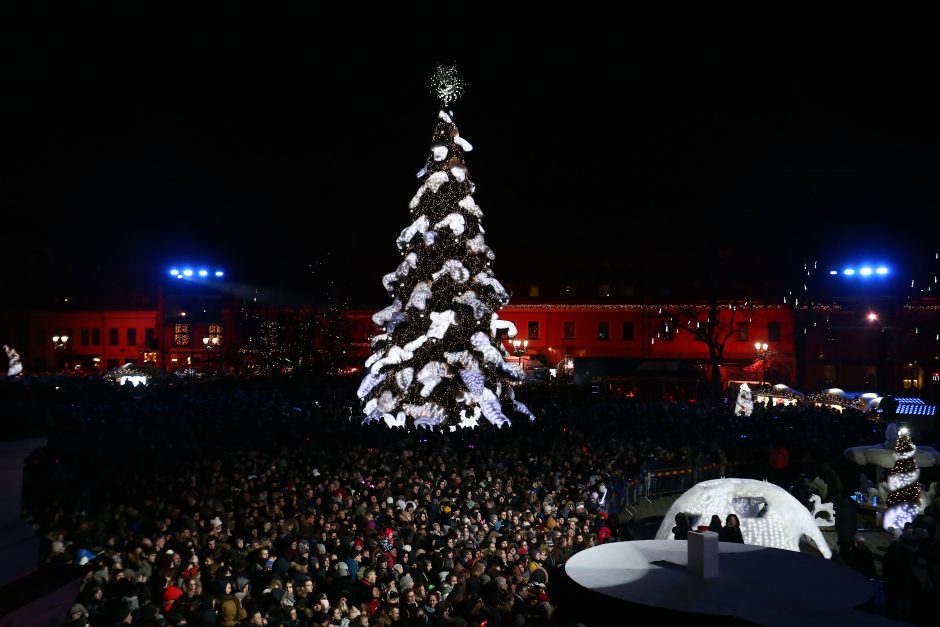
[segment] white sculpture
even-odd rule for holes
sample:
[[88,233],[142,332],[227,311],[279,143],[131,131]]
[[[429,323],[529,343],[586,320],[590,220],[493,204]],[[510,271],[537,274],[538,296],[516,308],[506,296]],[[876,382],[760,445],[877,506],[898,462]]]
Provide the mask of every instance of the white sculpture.
[[788,492],[769,482],[750,479],[728,478],[702,482],[694,486],[679,497],[669,509],[656,535],[657,540],[673,539],[672,529],[676,513],[682,512],[689,514],[694,528],[697,523],[706,524],[715,513],[724,521],[729,514],[735,514],[739,517],[741,530],[745,543],[795,551],[799,551],[800,540],[804,537],[811,541],[826,559],[831,558],[831,550],[808,509]]
[[[833,503],[822,503],[820,496],[814,493],[810,498],[813,508],[812,515],[817,526],[822,527],[830,527],[835,525],[835,516]],[[820,514],[824,515],[821,518]]]

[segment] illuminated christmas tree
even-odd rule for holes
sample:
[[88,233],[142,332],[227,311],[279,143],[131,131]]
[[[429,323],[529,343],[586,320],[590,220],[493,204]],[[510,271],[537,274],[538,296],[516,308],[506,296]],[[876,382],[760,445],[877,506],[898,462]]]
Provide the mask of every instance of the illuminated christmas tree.
[[740,386],[734,410],[735,415],[739,416],[743,415],[747,416],[751,416],[753,409],[752,393],[748,385],[745,383]]
[[[473,148],[459,133],[450,110],[440,110],[425,168],[418,173],[419,187],[410,204],[410,223],[396,240],[402,259],[396,270],[384,276],[382,282],[393,302],[372,318],[385,331],[372,339],[373,354],[366,362],[367,374],[357,392],[364,405],[365,424],[382,419],[390,427],[413,425],[430,428],[476,427],[481,416],[497,428],[509,423],[508,413],[517,412],[534,419],[529,409],[515,399],[512,383],[525,378],[519,367],[504,360],[509,356],[502,339],[516,336],[515,325],[498,317],[496,311],[509,302],[507,292],[494,275],[492,265],[495,255],[485,242],[481,210],[472,197],[475,189],[463,156]],[[440,68],[430,84],[446,107],[462,93],[462,86],[454,68]]]
[[894,459],[895,463],[889,472],[887,480],[889,493],[886,502],[886,510],[883,521],[883,526],[886,530],[896,533],[900,533],[907,522],[912,522],[918,513],[918,506],[922,493],[922,488],[918,481],[920,472],[916,465],[915,458],[916,448],[913,443],[908,429],[905,427],[898,430],[898,438],[895,445]]

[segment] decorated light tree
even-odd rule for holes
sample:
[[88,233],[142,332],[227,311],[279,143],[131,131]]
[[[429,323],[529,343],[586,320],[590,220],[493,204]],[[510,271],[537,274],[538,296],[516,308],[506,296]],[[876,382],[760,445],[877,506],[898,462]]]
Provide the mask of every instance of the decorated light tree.
[[8,365],[7,376],[18,376],[23,374],[23,368],[19,354],[14,348],[4,344],[3,348],[6,354]]
[[886,509],[883,520],[883,526],[886,530],[896,533],[900,533],[907,522],[912,522],[918,513],[918,506],[922,493],[922,489],[918,481],[920,473],[915,461],[916,448],[912,441],[909,430],[905,427],[898,430],[898,438],[895,444],[894,457],[895,463],[889,472],[887,480],[889,493],[886,502]]
[[747,384],[743,383],[740,387],[734,410],[735,415],[740,416],[751,416],[753,411],[753,403],[751,390]]
[[516,328],[510,321],[500,320],[496,312],[509,301],[507,292],[493,274],[492,265],[495,255],[485,242],[481,208],[473,200],[474,189],[463,156],[473,148],[458,132],[448,107],[464,89],[453,68],[440,67],[430,83],[445,107],[439,114],[426,164],[417,175],[419,187],[410,204],[410,222],[396,241],[403,260],[396,269],[381,280],[393,302],[372,317],[384,331],[372,339],[373,354],[366,362],[367,373],[357,392],[365,411],[364,425],[381,419],[390,427],[458,428],[479,426],[481,417],[498,428],[511,422],[507,415],[516,412],[535,419],[527,407],[515,399],[513,383],[525,378],[519,367],[504,360],[509,356],[502,339],[516,336]]

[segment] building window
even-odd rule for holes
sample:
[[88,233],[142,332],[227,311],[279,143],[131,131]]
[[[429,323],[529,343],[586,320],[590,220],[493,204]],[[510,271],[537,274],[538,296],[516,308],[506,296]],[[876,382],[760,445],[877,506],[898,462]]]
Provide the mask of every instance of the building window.
[[780,341],[781,337],[781,322],[769,322],[768,325],[768,341]]
[[605,341],[609,339],[610,335],[610,325],[608,321],[602,321],[598,323],[597,339],[601,341]]
[[109,346],[117,346],[119,343],[119,328],[109,328]]
[[576,286],[568,284],[564,286],[563,291],[564,296],[569,297],[576,297]]
[[81,328],[80,335],[80,342],[82,346],[88,346],[90,343],[90,328]]
[[91,344],[95,346],[99,346],[102,344],[101,337],[101,329],[97,327],[91,329]]
[[137,346],[137,328],[127,328],[127,346]]
[[736,340],[740,342],[745,342],[749,340],[749,323],[745,322],[739,322],[736,326]]
[[600,298],[606,298],[610,296],[610,288],[608,284],[600,284],[598,292]]
[[635,322],[622,322],[622,339],[625,341],[635,341]]
[[527,339],[532,340],[539,340],[539,321],[529,321],[527,324]]
[[189,346],[190,342],[189,329],[189,324],[183,323],[176,323],[174,326],[174,346]]
[[563,324],[563,339],[569,340],[571,339],[575,339],[575,322],[571,321],[564,321]]
[[155,328],[145,328],[145,343],[146,347],[153,349],[158,348],[156,344],[155,337]]
[[221,345],[223,340],[222,335],[223,328],[221,324],[210,324],[208,330],[208,335],[210,339],[209,343],[214,346],[217,345]]
[[537,285],[530,285],[529,288],[529,297],[539,297],[539,286]]

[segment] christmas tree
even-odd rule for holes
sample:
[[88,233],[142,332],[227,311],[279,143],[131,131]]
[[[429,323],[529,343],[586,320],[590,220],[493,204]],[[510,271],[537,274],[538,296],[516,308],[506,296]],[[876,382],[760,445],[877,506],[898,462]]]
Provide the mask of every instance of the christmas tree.
[[740,385],[738,397],[736,401],[734,413],[738,416],[744,415],[747,416],[751,416],[753,409],[752,393],[748,385],[745,383]]
[[918,512],[918,506],[922,493],[922,488],[918,482],[919,472],[915,462],[915,457],[916,448],[912,441],[909,431],[906,427],[898,430],[898,438],[895,444],[894,458],[895,462],[889,473],[887,481],[889,491],[886,502],[886,510],[883,521],[883,526],[886,530],[897,533],[902,531],[906,523],[912,522]]
[[[411,221],[396,241],[403,259],[395,271],[385,275],[381,281],[393,302],[373,316],[373,321],[385,331],[372,339],[373,354],[366,362],[367,373],[357,392],[364,405],[364,425],[382,419],[389,427],[403,427],[409,424],[429,428],[476,427],[481,416],[497,428],[510,423],[507,413],[517,412],[534,419],[527,407],[515,399],[512,383],[524,379],[523,371],[504,360],[508,355],[502,340],[517,335],[513,323],[499,319],[496,311],[509,302],[507,292],[493,274],[492,265],[495,255],[485,242],[481,208],[473,200],[474,189],[463,156],[473,148],[459,133],[450,110],[440,110],[425,168],[418,173],[419,187],[409,205]],[[431,84],[446,108],[463,90],[453,68],[439,68]]]

